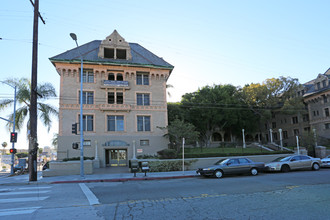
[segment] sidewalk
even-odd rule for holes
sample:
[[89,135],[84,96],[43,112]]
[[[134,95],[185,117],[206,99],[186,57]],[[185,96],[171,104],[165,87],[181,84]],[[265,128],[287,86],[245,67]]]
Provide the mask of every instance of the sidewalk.
[[0,185],[15,185],[38,184],[49,184],[72,183],[79,183],[102,182],[120,182],[131,181],[154,180],[169,179],[190,178],[198,176],[195,171],[174,171],[172,172],[163,172],[147,173],[146,177],[144,173],[136,173],[136,177],[134,177],[134,173],[100,173],[89,175],[84,175],[83,178],[78,175],[61,176],[51,177],[42,177],[42,172],[38,172],[38,177],[37,181],[30,182],[28,174],[14,176],[2,177],[0,179]]

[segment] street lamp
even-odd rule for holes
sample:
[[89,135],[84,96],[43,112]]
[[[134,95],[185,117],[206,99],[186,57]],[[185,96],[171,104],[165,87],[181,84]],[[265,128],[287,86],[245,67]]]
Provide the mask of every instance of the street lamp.
[[[8,120],[0,117],[0,118],[9,122],[13,124],[13,133],[15,133],[15,129],[16,113],[16,86],[17,85],[13,86],[10,84],[6,82],[2,81],[0,81],[0,82],[5,84],[13,88],[14,88],[14,108],[13,117],[13,121]],[[11,158],[11,174],[14,174],[14,155],[15,157],[14,153],[12,153]],[[12,142],[12,148],[14,152],[15,146],[15,142]]]
[[78,49],[79,55],[80,53],[81,63],[80,82],[80,175],[83,179],[84,177],[84,162],[83,145],[84,140],[83,137],[83,59],[82,55],[79,50],[77,41],[77,37],[76,34],[72,33],[70,33],[71,38],[75,41]]

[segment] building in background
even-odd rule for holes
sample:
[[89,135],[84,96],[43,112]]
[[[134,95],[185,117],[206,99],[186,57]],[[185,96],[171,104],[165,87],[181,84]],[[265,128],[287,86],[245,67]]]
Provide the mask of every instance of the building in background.
[[[72,144],[79,141],[79,135],[72,134],[72,124],[79,123],[80,103],[80,80],[83,80],[83,118],[84,140],[84,157],[98,157],[101,163],[101,167],[110,166],[127,166],[129,160],[133,155],[133,144],[139,154],[153,155],[168,146],[168,139],[164,137],[164,131],[158,128],[168,126],[167,116],[166,83],[174,67],[137,43],[129,43],[115,31],[103,41],[95,40],[51,58],[50,59],[60,76],[59,126],[58,146],[57,155],[59,161],[65,158],[79,157],[80,151],[72,149]],[[83,79],[80,79],[80,53],[83,57]]]

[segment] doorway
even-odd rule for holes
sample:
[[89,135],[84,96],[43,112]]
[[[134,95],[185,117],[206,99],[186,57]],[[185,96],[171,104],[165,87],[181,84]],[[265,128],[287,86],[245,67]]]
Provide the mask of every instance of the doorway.
[[127,166],[127,150],[125,149],[106,149],[106,166],[111,166],[115,167],[122,166]]

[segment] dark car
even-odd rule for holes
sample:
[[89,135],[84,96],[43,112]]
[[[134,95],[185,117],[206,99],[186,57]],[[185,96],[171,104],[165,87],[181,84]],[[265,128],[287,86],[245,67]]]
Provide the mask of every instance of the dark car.
[[213,176],[219,178],[220,178],[224,175],[229,174],[238,174],[249,173],[254,176],[264,169],[264,163],[260,162],[255,162],[247,158],[227,158],[229,159],[224,159],[220,160],[213,165],[205,168],[200,168],[196,171],[198,175],[205,176]]

